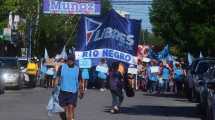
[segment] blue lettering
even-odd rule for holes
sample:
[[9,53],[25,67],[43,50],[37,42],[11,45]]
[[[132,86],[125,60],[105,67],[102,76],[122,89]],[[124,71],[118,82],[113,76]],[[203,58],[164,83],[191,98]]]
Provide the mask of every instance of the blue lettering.
[[89,52],[85,51],[84,50],[83,55],[82,57],[85,58],[83,57],[88,57],[88,53]]
[[130,55],[126,55],[125,58],[126,61],[130,61],[131,60],[131,56]]
[[76,4],[71,4],[71,9],[70,7],[71,11],[75,11],[73,12],[77,11],[78,7],[78,5]]
[[60,1],[53,1],[55,2],[51,2],[51,9],[56,10],[60,9]]
[[99,52],[96,50],[93,51],[93,56],[96,57],[98,57]]
[[113,58],[113,50],[111,48],[109,51],[109,57]]
[[64,2],[61,4],[63,9],[64,10],[66,11],[69,10],[69,6],[68,2]]
[[93,56],[92,55],[92,51],[90,49],[89,53],[89,57]]
[[107,57],[109,52],[108,49],[104,49],[102,55],[103,57]]
[[119,52],[115,52],[114,54],[114,58],[115,58],[119,59],[120,57]]
[[79,11],[81,12],[85,12],[87,8],[87,5],[85,3],[81,3],[80,6],[80,10]]
[[123,60],[124,60],[124,54],[122,53],[120,53],[120,59]]
[[93,11],[95,7],[94,4],[89,3],[88,5],[88,9],[89,11]]

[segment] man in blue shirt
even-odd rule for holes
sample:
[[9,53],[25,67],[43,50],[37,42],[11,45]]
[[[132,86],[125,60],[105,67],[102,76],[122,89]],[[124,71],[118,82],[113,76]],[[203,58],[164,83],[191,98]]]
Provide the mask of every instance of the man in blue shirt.
[[75,65],[75,56],[71,56],[73,55],[69,56],[66,63],[61,65],[57,74],[57,80],[60,86],[59,102],[62,107],[64,108],[65,112],[64,114],[61,114],[61,118],[64,120],[74,120],[74,114],[77,102],[78,94],[79,89],[80,91],[80,97],[83,97],[84,92],[83,85],[83,81],[80,76],[78,66]]
[[165,65],[162,70],[162,78],[164,82],[163,91],[163,92],[167,92],[169,83],[170,72],[169,68]]

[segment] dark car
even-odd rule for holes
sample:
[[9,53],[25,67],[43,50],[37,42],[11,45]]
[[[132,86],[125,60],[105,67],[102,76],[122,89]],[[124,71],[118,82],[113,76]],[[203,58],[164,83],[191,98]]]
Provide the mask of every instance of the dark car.
[[22,76],[23,76],[21,72],[20,71],[20,66],[19,66],[17,58],[1,57],[0,58],[0,73],[1,79],[0,77],[2,92],[5,88],[6,87],[16,87],[17,89],[21,89],[23,86],[23,80]]
[[205,72],[209,69],[209,67],[215,64],[215,58],[200,58],[202,59],[198,59],[193,62],[188,71],[187,79],[187,83],[189,88],[189,98],[194,101],[196,102],[200,102],[200,91],[201,85],[198,83],[201,82],[203,80],[203,76]]
[[214,94],[215,86],[215,66],[211,66],[206,73],[205,72],[202,79],[199,83],[200,89],[200,108],[203,114],[207,116],[208,120],[215,120],[215,118],[214,118],[212,113],[215,112],[215,107],[213,107],[215,104],[215,98],[214,100],[215,96]]

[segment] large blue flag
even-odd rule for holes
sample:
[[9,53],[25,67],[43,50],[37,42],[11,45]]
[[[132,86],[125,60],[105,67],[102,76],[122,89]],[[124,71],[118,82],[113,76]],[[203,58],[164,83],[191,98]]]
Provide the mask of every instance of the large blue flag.
[[137,20],[129,19],[122,17],[117,13],[113,10],[112,10],[104,16],[102,17],[82,17],[80,21],[77,39],[76,52],[76,57],[77,59],[86,58],[96,58],[94,59],[103,58],[107,58],[121,61],[132,64],[135,64],[135,57],[137,52],[138,42],[140,38],[141,21]]
[[167,59],[169,55],[169,47],[170,46],[166,45],[163,50],[159,52],[155,52],[152,48],[149,49],[149,53],[148,57],[152,59],[162,60],[163,59]]

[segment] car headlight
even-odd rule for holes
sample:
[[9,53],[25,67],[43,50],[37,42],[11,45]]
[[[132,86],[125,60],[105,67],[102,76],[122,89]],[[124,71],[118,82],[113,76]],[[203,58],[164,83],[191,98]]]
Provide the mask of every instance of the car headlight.
[[2,76],[3,80],[9,79],[8,78],[9,74],[8,73],[4,73]]
[[11,82],[15,80],[19,77],[19,74],[17,73],[4,73],[2,76],[3,80],[6,82]]

